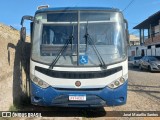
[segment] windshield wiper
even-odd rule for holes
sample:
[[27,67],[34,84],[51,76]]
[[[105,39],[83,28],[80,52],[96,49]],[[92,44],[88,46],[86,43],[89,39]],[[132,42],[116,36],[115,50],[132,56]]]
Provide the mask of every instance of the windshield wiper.
[[72,25],[72,32],[70,37],[69,37],[71,44],[71,50],[73,50],[73,46],[74,34],[74,25]]
[[87,20],[86,31],[86,32],[84,36],[85,40],[86,48],[86,52],[88,48],[88,36],[89,38],[88,29],[88,22]]
[[55,59],[54,59],[49,67],[49,69],[53,69],[53,68],[59,59],[60,57],[66,49],[67,48],[70,41],[70,39],[68,39],[65,44],[59,52]]
[[72,33],[70,37],[69,35],[69,40],[68,38],[66,42],[60,51],[59,52],[55,59],[54,59],[49,67],[49,69],[53,69],[53,68],[59,59],[60,57],[63,53],[68,47],[69,42],[71,45],[71,50],[72,48],[73,41],[74,39],[74,35],[73,37],[74,33],[74,25],[72,28]]
[[90,36],[88,32],[88,22],[87,20],[86,32],[84,38],[85,36],[86,48],[87,50],[88,42],[90,43],[98,58],[98,60],[99,60],[101,65],[99,66],[102,67],[104,69],[108,68],[107,67],[102,57],[97,49],[97,48],[94,43],[94,42]]

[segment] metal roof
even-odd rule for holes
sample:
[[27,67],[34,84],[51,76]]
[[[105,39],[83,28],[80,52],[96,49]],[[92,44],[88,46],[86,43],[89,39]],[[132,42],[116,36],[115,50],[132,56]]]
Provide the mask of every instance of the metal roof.
[[53,8],[47,8],[41,9],[36,11],[36,15],[38,13],[46,12],[59,11],[74,11],[78,10],[76,11],[80,10],[82,11],[85,10],[89,10],[87,11],[92,10],[96,10],[97,11],[98,10],[103,11],[104,10],[109,11],[120,12],[119,9],[106,7],[57,7]]
[[139,24],[134,27],[133,29],[149,29],[151,24],[153,26],[154,26],[159,24],[160,16],[160,11],[157,12],[149,17],[145,20]]

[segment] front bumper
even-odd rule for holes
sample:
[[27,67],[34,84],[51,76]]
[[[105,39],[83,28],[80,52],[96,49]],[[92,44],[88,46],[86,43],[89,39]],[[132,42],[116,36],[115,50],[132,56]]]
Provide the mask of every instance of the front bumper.
[[[31,97],[31,103],[35,105],[46,106],[59,106],[78,107],[96,107],[109,106],[113,106],[122,105],[126,103],[127,97],[127,89],[128,79],[124,84],[115,89],[111,89],[107,87],[100,89],[91,89],[85,90],[81,89],[81,90],[72,89],[68,90],[62,89],[56,89],[52,87],[49,87],[45,89],[41,88],[32,82],[30,83]],[[69,94],[86,94],[86,101],[69,101]]]
[[156,66],[151,66],[151,71],[156,71],[154,72],[158,71],[157,72],[159,71],[160,73],[160,67]]

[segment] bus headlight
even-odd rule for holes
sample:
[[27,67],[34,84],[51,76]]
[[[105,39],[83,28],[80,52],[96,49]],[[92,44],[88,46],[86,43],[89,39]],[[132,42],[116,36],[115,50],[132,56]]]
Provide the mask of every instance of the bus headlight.
[[120,84],[120,83],[117,79],[114,83],[115,86],[119,86]]
[[[119,81],[122,83],[126,82],[125,81],[125,78],[121,77]],[[127,79],[127,78],[126,77],[126,79]]]
[[108,87],[114,89],[122,85],[128,78],[128,74],[127,74],[123,76],[118,79],[117,79],[109,84]]
[[34,77],[32,81],[37,85],[42,88],[46,88],[49,87],[49,84],[48,84],[39,78],[38,77]]

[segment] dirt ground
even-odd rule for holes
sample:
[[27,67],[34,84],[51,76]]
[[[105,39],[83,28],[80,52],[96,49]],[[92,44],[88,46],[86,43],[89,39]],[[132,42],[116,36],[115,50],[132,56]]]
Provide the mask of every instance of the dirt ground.
[[[0,92],[0,111],[7,111],[13,105],[13,101],[14,101],[18,100],[20,89],[20,68],[20,56],[21,52],[20,43],[20,38],[19,31],[16,30],[9,26],[0,23],[0,46],[1,44],[0,51]],[[27,41],[29,41],[29,37],[27,35]]]
[[[14,65],[15,51],[15,47],[19,38],[19,32],[15,30],[14,30],[8,26],[1,24],[0,25],[0,43],[1,47],[0,48],[0,92],[0,111],[4,110],[8,110],[9,108],[13,103],[12,91],[13,79],[13,69]],[[9,56],[11,57],[8,57]]]

